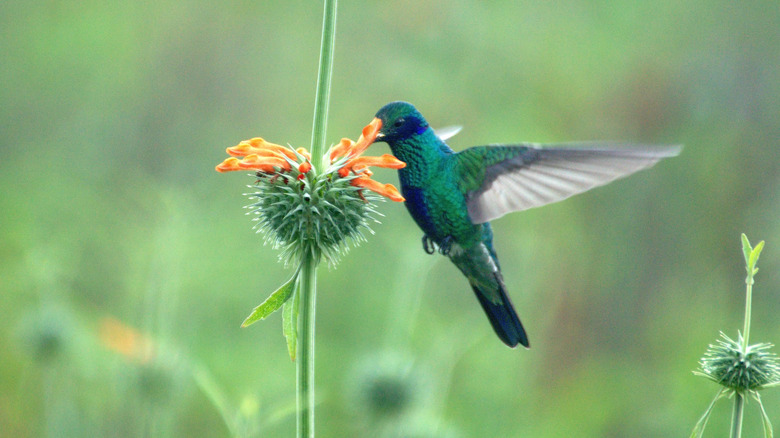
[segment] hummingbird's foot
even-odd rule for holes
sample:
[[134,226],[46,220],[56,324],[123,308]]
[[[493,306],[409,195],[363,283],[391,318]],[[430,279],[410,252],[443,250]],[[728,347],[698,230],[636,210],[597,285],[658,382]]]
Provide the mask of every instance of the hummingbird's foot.
[[444,238],[439,246],[439,250],[440,254],[447,256],[449,255],[451,249],[453,237],[452,236],[448,236]]
[[435,243],[431,240],[427,234],[424,234],[422,238],[422,242],[424,251],[428,254],[430,255],[434,254],[436,250],[435,245]]

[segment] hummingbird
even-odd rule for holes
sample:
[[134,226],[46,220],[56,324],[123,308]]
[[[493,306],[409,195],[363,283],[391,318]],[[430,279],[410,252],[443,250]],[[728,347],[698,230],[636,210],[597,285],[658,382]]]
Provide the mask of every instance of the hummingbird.
[[635,144],[603,143],[590,142],[543,145],[529,143],[488,145],[472,147],[456,153],[445,142],[447,136],[437,134],[417,109],[410,103],[398,101],[387,104],[377,112],[372,124],[379,126],[374,141],[387,143],[395,156],[407,165],[399,171],[399,180],[406,208],[423,232],[422,247],[429,255],[437,251],[451,260],[467,279],[498,337],[512,349],[519,345],[530,348],[528,337],[507,293],[498,258],[493,243],[493,232],[489,222],[506,214],[556,202],[651,166],[663,158],[678,155],[680,146],[655,147]]

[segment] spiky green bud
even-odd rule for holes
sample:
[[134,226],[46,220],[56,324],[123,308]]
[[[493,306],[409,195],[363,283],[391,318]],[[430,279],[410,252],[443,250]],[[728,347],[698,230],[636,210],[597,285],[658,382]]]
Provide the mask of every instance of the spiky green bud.
[[736,341],[721,333],[721,339],[710,345],[700,362],[700,369],[697,373],[733,391],[744,394],[750,391],[759,390],[770,385],[777,385],[780,381],[780,363],[776,354],[769,351],[773,345],[769,343],[760,343],[747,346],[743,351],[741,333]]

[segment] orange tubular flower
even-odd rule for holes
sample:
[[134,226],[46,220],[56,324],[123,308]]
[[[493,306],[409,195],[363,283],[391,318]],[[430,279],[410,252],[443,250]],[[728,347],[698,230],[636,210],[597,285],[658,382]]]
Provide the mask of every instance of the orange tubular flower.
[[346,177],[350,171],[356,172],[371,166],[396,169],[400,169],[406,166],[406,164],[390,154],[385,154],[379,157],[368,157],[360,156],[349,160],[343,167],[339,169],[339,175],[342,177]]
[[242,170],[239,166],[240,159],[233,157],[231,157],[224,160],[224,161],[215,167],[218,172],[224,172]]
[[399,192],[396,187],[391,184],[383,184],[369,178],[360,176],[351,181],[352,185],[359,187],[365,188],[397,202],[402,202],[406,200]]
[[339,143],[331,149],[330,154],[330,160],[331,162],[335,161],[338,157],[346,155],[346,152],[354,146],[355,142],[347,138],[343,138]]
[[[328,157],[331,164],[343,162],[335,171],[340,178],[347,178],[352,172],[355,176],[347,181],[353,186],[369,190],[400,203],[405,200],[392,184],[382,184],[371,179],[372,173],[369,166],[397,169],[405,167],[405,163],[388,154],[377,157],[365,157],[360,155],[375,141],[382,124],[381,119],[375,118],[363,130],[357,142],[344,138],[330,150]],[[287,174],[294,179],[301,181],[306,180],[306,174],[312,170],[311,156],[305,148],[299,148],[294,151],[290,148],[269,142],[259,137],[241,142],[235,146],[226,149],[230,156],[215,168],[219,172],[225,172],[243,170],[254,170],[261,174]],[[298,163],[294,167],[291,163]]]
[[278,154],[280,157],[285,156],[293,160],[297,159],[296,153],[290,150],[290,149],[280,145],[268,142],[261,138],[257,137],[252,139],[243,141],[233,147],[227,148],[227,153],[230,155],[239,157],[246,156],[253,154]]
[[332,149],[330,156],[331,161],[335,161],[338,156],[356,157],[363,153],[376,139],[377,134],[381,130],[382,124],[381,120],[375,117],[370,123],[370,124],[363,128],[361,135],[358,139],[358,141],[353,143],[348,139],[342,139],[342,142],[336,147]]
[[250,169],[259,170],[266,173],[273,173],[275,168],[279,168],[288,172],[291,168],[291,164],[284,159],[274,156],[261,156],[257,154],[253,154],[245,157],[238,164],[241,169]]

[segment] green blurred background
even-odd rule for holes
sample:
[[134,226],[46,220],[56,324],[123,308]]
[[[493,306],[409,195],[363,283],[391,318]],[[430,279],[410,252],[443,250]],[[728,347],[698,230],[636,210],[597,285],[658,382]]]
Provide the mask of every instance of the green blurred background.
[[[399,203],[379,205],[385,216],[365,244],[349,252],[336,269],[320,268],[317,322],[318,436],[494,437],[686,437],[716,391],[716,385],[692,375],[700,356],[721,330],[734,337],[742,322],[745,277],[738,234],[767,241],[755,287],[752,340],[780,342],[780,148],[780,5],[774,0],[495,2],[340,2],[328,142],[357,136],[379,107],[393,99],[413,102],[434,126],[463,125],[465,130],[449,143],[457,150],[476,144],[524,141],[549,142],[604,139],[686,144],[682,155],[645,172],[558,204],[505,217],[493,223],[506,283],[531,338],[532,350],[509,350],[496,338],[464,279],[446,259],[422,252],[419,230]],[[320,2],[211,2],[198,0],[143,2],[5,0],[0,7],[0,267],[0,436],[228,436],[230,429],[245,436],[286,437],[294,434],[295,371],[286,351],[279,314],[246,330],[238,327],[247,313],[290,275],[242,213],[249,176],[215,173],[227,147],[254,136],[297,146],[309,146],[322,12]],[[148,361],[116,354],[99,336],[107,318],[116,318],[154,342],[156,354]],[[731,403],[721,402],[710,421],[709,436],[726,436]],[[780,390],[763,394],[769,416],[780,425]],[[756,403],[746,413],[746,437],[760,433]],[[397,184],[393,171],[381,171],[376,179]]]

